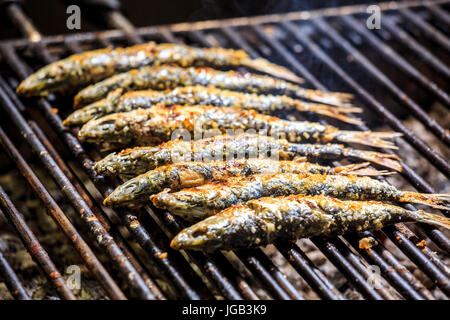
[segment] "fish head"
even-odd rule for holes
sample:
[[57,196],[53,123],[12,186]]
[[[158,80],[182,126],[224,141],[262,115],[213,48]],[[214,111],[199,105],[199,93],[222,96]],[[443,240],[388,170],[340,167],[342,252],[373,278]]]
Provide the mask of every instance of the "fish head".
[[260,234],[261,229],[258,225],[257,220],[251,219],[252,213],[246,211],[252,211],[243,205],[239,205],[229,208],[216,215],[207,218],[181,231],[171,242],[171,247],[178,250],[182,249],[211,251],[216,250],[228,250],[236,248],[249,248],[259,244],[259,240],[255,240],[262,236]]
[[73,66],[70,60],[64,59],[50,64],[50,65],[44,67],[31,75],[21,82],[17,89],[17,93],[25,97],[38,96],[45,96],[52,92],[61,92],[71,87],[71,84],[69,80],[70,71]]
[[133,145],[133,135],[130,129],[130,122],[120,117],[120,114],[112,114],[100,118],[91,120],[82,127],[78,134],[80,141],[85,141],[101,145],[107,150],[112,149],[116,146]]

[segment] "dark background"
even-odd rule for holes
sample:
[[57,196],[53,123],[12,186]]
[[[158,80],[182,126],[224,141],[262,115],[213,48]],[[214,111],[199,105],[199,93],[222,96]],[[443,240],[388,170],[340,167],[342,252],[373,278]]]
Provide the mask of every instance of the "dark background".
[[[371,3],[375,1],[361,0],[312,0],[308,1],[302,0],[164,0],[121,0],[121,11],[137,26],[144,26],[166,24],[181,22],[258,15],[303,10],[310,10],[319,8],[362,3]],[[83,1],[49,0],[23,0],[22,3],[27,13],[31,17],[39,31],[45,35],[101,30],[108,28],[101,16],[98,8],[88,7],[83,7]],[[66,28],[66,7],[71,4],[81,5],[82,29],[71,31]],[[0,38],[16,38],[21,37],[20,33],[12,27],[7,18],[3,16],[0,19]],[[101,2],[105,0],[92,0]]]

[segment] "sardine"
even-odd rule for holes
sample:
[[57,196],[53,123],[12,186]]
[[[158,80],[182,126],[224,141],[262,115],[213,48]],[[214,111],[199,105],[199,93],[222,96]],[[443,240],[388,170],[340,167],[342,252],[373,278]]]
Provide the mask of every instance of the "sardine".
[[128,112],[111,114],[89,122],[82,127],[78,135],[80,140],[96,144],[104,150],[110,150],[128,146],[155,145],[172,139],[174,133],[187,133],[194,138],[198,133],[215,134],[226,133],[230,131],[259,130],[266,130],[269,135],[277,136],[294,143],[325,143],[332,142],[355,143],[368,146],[386,148],[396,148],[392,142],[384,140],[401,136],[401,133],[389,132],[353,131],[340,130],[336,127],[323,125],[318,123],[303,121],[290,121],[271,116],[264,115],[251,110],[225,107],[221,108],[210,106],[174,106],[156,105],[148,109],[139,109]]
[[141,147],[124,150],[118,153],[112,153],[95,164],[94,169],[101,175],[118,175],[126,179],[146,172],[160,166],[183,161],[196,161],[229,160],[237,158],[251,158],[264,157],[277,158],[281,160],[290,160],[297,156],[302,156],[313,162],[320,160],[325,161],[337,160],[345,158],[366,161],[379,165],[385,168],[401,172],[402,168],[396,156],[384,153],[348,148],[341,145],[333,144],[326,145],[294,144],[282,139],[277,139],[263,135],[258,135],[246,133],[235,135],[223,135],[192,141],[175,140],[153,147]]
[[51,93],[70,93],[79,88],[106,78],[118,73],[148,65],[155,65],[171,63],[184,67],[209,65],[218,68],[243,66],[294,82],[300,83],[304,81],[291,71],[281,66],[276,65],[264,59],[251,59],[244,51],[220,48],[197,48],[185,45],[168,43],[158,44],[155,41],[124,48],[107,48],[80,53],[52,63],[42,68],[22,81],[17,89],[17,93],[23,96],[42,96]]
[[295,84],[268,76],[255,74],[246,72],[230,71],[220,71],[205,67],[199,68],[184,68],[172,65],[144,67],[116,75],[89,86],[80,91],[74,98],[74,107],[80,107],[103,98],[111,91],[120,88],[124,91],[151,89],[156,90],[165,90],[180,87],[197,85],[208,86],[213,86],[217,88],[238,91],[256,93],[267,93],[286,94],[309,100],[337,106],[351,106],[352,95],[347,93],[331,92],[326,92],[318,90],[307,89]]
[[348,116],[347,113],[356,112],[363,112],[359,107],[340,108],[322,104],[309,103],[285,96],[263,95],[236,92],[227,90],[223,90],[212,87],[192,86],[194,87],[180,87],[167,92],[150,90],[134,91],[129,92],[121,96],[123,89],[116,89],[110,92],[107,97],[95,102],[75,111],[65,119],[63,124],[67,126],[73,126],[82,125],[93,119],[112,113],[126,112],[142,108],[147,109],[156,104],[173,105],[210,105],[218,107],[233,107],[248,110],[253,110],[265,114],[272,114],[278,112],[295,111],[306,112],[329,117],[337,119],[341,121],[353,124],[362,124],[362,121]]
[[262,246],[279,241],[286,241],[315,236],[325,236],[329,237],[351,232],[356,232],[368,230],[378,230],[388,225],[403,222],[421,222],[450,229],[450,219],[420,210],[412,211],[399,207],[374,201],[344,201],[325,196],[315,196],[293,195],[289,196],[263,198],[236,205],[191,226],[183,230],[172,240],[171,245],[173,249],[210,250],[227,250]]
[[315,174],[304,170],[304,172],[295,172],[268,174],[259,174],[248,177],[234,177],[222,179],[216,179],[212,182],[170,193],[166,190],[150,197],[155,207],[167,210],[173,214],[178,215],[187,220],[199,220],[215,214],[233,205],[262,197],[294,195],[298,194],[309,195],[326,195],[345,200],[372,200],[398,202],[408,202],[427,205],[439,209],[450,210],[450,194],[425,194],[399,190],[387,183],[368,177],[362,177],[343,175]]
[[276,173],[280,172],[289,173],[313,173],[318,172],[326,174],[367,174],[369,169],[371,174],[382,174],[384,173],[373,169],[366,168],[367,164],[353,164],[346,166],[335,168],[308,163],[303,160],[297,161],[280,161],[268,159],[239,159],[241,160],[198,162],[185,162],[162,166],[131,179],[119,186],[105,199],[104,204],[108,206],[123,206],[136,207],[148,202],[148,197],[152,195],[167,189],[174,191],[189,187],[200,186],[214,180],[237,176],[249,176],[262,173]]

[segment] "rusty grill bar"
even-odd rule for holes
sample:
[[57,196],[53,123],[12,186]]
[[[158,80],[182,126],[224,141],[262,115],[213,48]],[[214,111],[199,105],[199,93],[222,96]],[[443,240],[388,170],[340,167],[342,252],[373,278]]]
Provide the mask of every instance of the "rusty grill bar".
[[[169,240],[184,226],[183,222],[170,214],[146,208],[135,212],[124,210],[106,211],[66,159],[75,159],[100,194],[105,197],[118,182],[96,175],[91,164],[101,156],[96,151],[82,147],[75,136],[63,127],[60,116],[54,112],[57,100],[23,101],[13,93],[17,83],[38,67],[68,54],[115,44],[133,44],[151,40],[192,44],[202,46],[221,46],[245,49],[252,57],[262,56],[289,67],[307,80],[309,86],[323,90],[332,89],[354,92],[366,111],[382,117],[391,128],[404,134],[404,141],[446,177],[450,177],[450,163],[406,126],[401,119],[353,76],[335,53],[351,57],[347,64],[355,64],[394,98],[396,102],[427,128],[447,148],[450,141],[449,132],[429,115],[398,83],[372,62],[357,45],[363,42],[385,59],[386,63],[403,72],[431,98],[440,101],[447,109],[450,105],[446,83],[450,77],[448,62],[430,51],[416,39],[423,34],[436,45],[436,51],[448,53],[450,40],[430,22],[436,18],[449,28],[447,1],[430,1],[430,3],[383,3],[383,30],[423,60],[427,73],[416,67],[384,39],[386,34],[377,34],[365,28],[361,14],[366,11],[364,5],[299,13],[134,29],[131,23],[118,10],[106,9],[106,22],[118,30],[65,36],[42,37],[18,5],[13,2],[6,7],[10,17],[29,39],[4,42],[0,43],[0,54],[7,71],[0,78],[0,105],[21,137],[13,137],[0,128],[0,141],[3,149],[49,212],[107,296],[112,299],[138,298],[143,299],[208,299],[220,297],[228,299],[305,299],[304,295],[287,277],[285,273],[262,249],[210,254],[172,251],[168,246]],[[411,229],[403,225],[395,225],[378,232],[327,239],[315,238],[311,240],[360,294],[367,299],[447,299],[450,295],[449,268],[422,240],[427,236],[444,255],[450,252],[449,239],[439,229],[421,225]],[[1,209],[22,238],[25,245],[62,298],[75,299],[58,271],[7,194],[0,188]],[[343,293],[297,244],[278,243],[275,249],[311,288],[319,299],[347,299]],[[88,234],[79,231],[80,226],[70,221],[15,145],[20,141],[25,141],[47,173],[56,183],[79,214],[81,225],[88,230]],[[28,294],[0,251],[0,273],[15,299],[29,299]],[[432,185],[404,163],[403,178],[420,192],[436,192]],[[440,293],[439,298],[401,263],[398,251],[402,253],[434,283]],[[369,264],[380,267],[384,287],[375,289],[370,283]],[[359,249],[359,239],[370,237],[378,240],[379,245],[368,249]],[[310,56],[325,70],[320,75],[310,68]],[[389,238],[398,252],[393,252],[381,243],[384,237]],[[323,74],[332,74],[336,81],[332,88],[323,78]],[[100,261],[96,254],[99,250],[108,256]],[[122,226],[126,227],[132,239],[126,238]],[[367,126],[357,126],[363,130],[369,130]],[[135,242],[140,249],[133,248]]]

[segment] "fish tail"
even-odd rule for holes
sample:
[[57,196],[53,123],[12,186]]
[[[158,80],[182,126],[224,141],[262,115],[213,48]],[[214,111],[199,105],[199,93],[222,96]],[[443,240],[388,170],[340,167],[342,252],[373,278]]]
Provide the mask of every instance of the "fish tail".
[[254,59],[246,58],[241,61],[241,65],[261,72],[269,74],[273,76],[297,83],[302,83],[305,81],[293,73],[293,72],[286,68],[272,63],[264,59],[260,58]]
[[432,214],[424,211],[422,210],[417,210],[419,211],[414,211],[412,214],[413,218],[418,222],[421,222],[436,226],[441,227],[448,229],[450,229],[450,219],[436,214]]
[[385,153],[353,149],[346,149],[345,156],[352,157],[356,159],[367,161],[398,172],[402,172],[402,166],[398,160],[399,159],[397,156]]
[[358,163],[341,166],[335,168],[335,171],[340,174],[354,175],[363,176],[378,176],[391,175],[396,173],[390,171],[384,170],[378,170],[373,168],[369,168],[370,162],[366,162],[362,163]]
[[302,105],[298,106],[297,109],[299,111],[308,111],[326,116],[332,118],[337,119],[344,122],[357,125],[361,125],[365,123],[359,119],[354,118],[346,115],[343,113],[359,112],[363,111],[358,107],[344,109],[331,106],[316,104],[308,104],[306,107]]
[[347,93],[333,92],[329,92],[317,90],[307,89],[297,86],[289,88],[289,90],[298,97],[307,99],[313,101],[322,103],[342,108],[353,108],[357,107],[352,104],[354,96],[351,94]]
[[402,193],[402,197],[401,195],[400,201],[405,202],[409,202],[419,204],[427,205],[437,209],[450,210],[450,194],[426,194],[406,191]]
[[328,136],[331,138],[338,141],[348,143],[355,143],[368,146],[382,148],[395,149],[399,149],[391,142],[383,139],[392,139],[398,137],[402,135],[401,133],[391,132],[383,132],[361,131],[350,131],[340,130],[332,133]]

